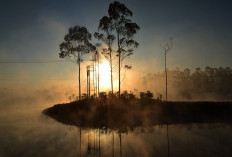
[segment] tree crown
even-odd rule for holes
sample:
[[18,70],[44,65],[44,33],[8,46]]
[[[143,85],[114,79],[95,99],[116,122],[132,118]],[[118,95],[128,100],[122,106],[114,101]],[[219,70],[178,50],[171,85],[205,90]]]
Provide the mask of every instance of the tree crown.
[[[67,35],[65,35],[64,40],[60,45],[60,51],[59,56],[60,58],[64,58],[68,57],[72,60],[76,61],[77,57],[78,58],[77,62],[81,62],[83,60],[82,55],[94,51],[95,51],[96,47],[91,43],[90,44],[91,36],[91,35],[85,27],[77,26],[73,26],[75,27],[70,27]],[[72,58],[74,59],[71,59]]]

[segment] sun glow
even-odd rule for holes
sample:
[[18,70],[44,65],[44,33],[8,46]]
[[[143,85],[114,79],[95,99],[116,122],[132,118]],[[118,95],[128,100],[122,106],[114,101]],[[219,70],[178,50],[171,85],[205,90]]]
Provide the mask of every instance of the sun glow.
[[109,62],[105,60],[102,60],[99,66],[99,73],[100,77],[99,75],[100,79],[99,77],[100,83],[99,81],[100,85],[100,89],[105,90],[111,89],[110,88],[111,84],[110,81],[111,83],[111,78],[110,67]]

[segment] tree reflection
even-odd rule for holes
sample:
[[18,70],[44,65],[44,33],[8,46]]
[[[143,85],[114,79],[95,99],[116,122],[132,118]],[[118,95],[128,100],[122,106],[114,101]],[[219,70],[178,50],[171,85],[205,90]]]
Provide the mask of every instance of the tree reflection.
[[170,156],[169,142],[169,127],[167,122],[167,141],[168,153],[168,157]]

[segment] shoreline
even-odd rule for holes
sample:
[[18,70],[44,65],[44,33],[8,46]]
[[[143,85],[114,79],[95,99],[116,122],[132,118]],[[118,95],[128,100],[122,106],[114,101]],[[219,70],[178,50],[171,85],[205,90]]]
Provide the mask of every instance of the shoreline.
[[114,130],[127,130],[128,128],[132,130],[138,127],[148,127],[156,125],[165,124],[174,124],[197,123],[232,123],[232,102],[211,102],[207,101],[201,102],[187,102],[167,101],[169,102],[161,101],[157,101],[153,99],[144,100],[138,99],[128,100],[124,100],[115,98],[112,100],[93,99],[91,100],[87,99],[63,104],[58,104],[44,110],[43,113],[61,123],[70,125],[93,128],[108,128]]

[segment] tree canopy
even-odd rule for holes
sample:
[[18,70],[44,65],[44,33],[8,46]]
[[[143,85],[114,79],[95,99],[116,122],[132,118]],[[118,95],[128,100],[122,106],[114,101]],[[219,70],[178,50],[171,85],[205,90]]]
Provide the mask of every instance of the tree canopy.
[[[93,51],[96,49],[94,45],[90,43],[91,37],[91,35],[85,27],[77,26],[76,26],[69,28],[68,35],[65,35],[64,40],[65,41],[60,44],[60,50],[59,57],[62,58],[67,58],[67,57],[73,61],[78,63],[82,61],[83,61],[83,54],[85,54]],[[79,54],[79,58],[78,56]]]

